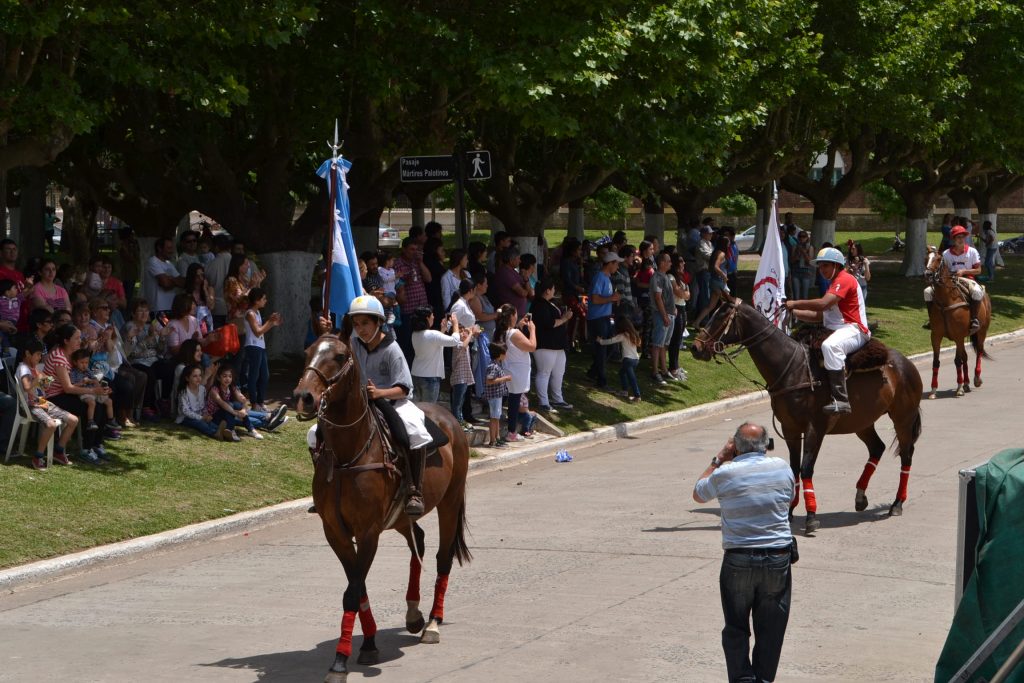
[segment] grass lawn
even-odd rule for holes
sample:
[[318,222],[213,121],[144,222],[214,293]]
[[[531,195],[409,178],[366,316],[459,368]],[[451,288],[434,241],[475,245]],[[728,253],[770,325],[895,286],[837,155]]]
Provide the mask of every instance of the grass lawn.
[[[239,444],[221,444],[165,423],[124,432],[125,438],[110,445],[116,461],[102,470],[79,465],[36,473],[23,457],[0,469],[0,568],[156,532],[309,495],[312,470],[304,442],[305,426],[292,421],[260,443],[245,437]],[[553,419],[569,433],[673,410],[751,391],[754,387],[730,366],[698,362],[684,351],[681,363],[691,376],[688,383],[654,387],[649,380],[649,364],[644,360],[638,370],[644,402],[630,405],[610,393],[596,391],[583,375],[590,361],[586,353],[572,353],[564,385],[566,397],[578,409]],[[929,333],[920,327],[926,318],[921,295],[923,281],[897,276],[898,255],[886,255],[892,236],[886,233],[859,233],[851,236],[862,241],[874,264],[868,299],[868,316],[881,324],[876,337],[908,354],[930,350]],[[1024,256],[1005,255],[1007,266],[989,286],[995,312],[990,335],[1024,327]],[[289,391],[299,368],[275,366],[270,388],[273,395],[276,382]],[[749,299],[756,259],[751,256],[740,276],[738,296]],[[751,377],[758,377],[746,354],[737,359],[738,368]],[[953,365],[946,363],[941,378],[944,387],[953,385]],[[616,389],[618,365],[609,364],[609,382]],[[988,363],[985,372],[1007,370]],[[840,233],[842,242],[852,235]]]

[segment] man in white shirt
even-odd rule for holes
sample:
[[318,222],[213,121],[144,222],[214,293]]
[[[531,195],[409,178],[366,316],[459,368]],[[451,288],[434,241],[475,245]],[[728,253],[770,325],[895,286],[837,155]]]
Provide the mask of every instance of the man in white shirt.
[[194,263],[202,263],[198,250],[199,233],[195,231],[189,230],[182,234],[179,241],[181,253],[175,264],[178,271],[183,277],[187,274],[189,266]]
[[155,242],[154,255],[147,260],[142,278],[143,296],[149,303],[154,316],[169,312],[172,306],[173,299],[178,290],[184,286],[184,277],[180,274],[172,260],[174,247],[173,240],[166,238],[160,238]]
[[215,326],[220,327],[225,324],[227,316],[227,306],[224,296],[223,288],[232,256],[231,247],[231,238],[224,234],[214,236],[213,250],[216,256],[207,266],[205,270],[206,279],[215,292],[215,300],[212,308],[212,312]]

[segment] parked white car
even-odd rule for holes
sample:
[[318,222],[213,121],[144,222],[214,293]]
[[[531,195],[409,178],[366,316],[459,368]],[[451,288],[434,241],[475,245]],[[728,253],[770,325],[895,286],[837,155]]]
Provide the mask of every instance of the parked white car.
[[379,224],[378,239],[378,246],[385,248],[399,248],[401,245],[401,237],[398,229],[382,224]]
[[741,253],[751,251],[753,247],[756,235],[756,225],[752,225],[736,236],[735,241]]

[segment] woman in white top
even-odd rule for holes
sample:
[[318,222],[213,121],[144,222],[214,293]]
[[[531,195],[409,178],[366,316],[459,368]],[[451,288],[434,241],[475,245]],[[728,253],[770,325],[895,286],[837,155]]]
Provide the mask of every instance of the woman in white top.
[[444,365],[443,349],[447,347],[461,348],[460,327],[458,319],[453,315],[449,314],[442,323],[442,329],[451,333],[433,329],[434,315],[432,308],[426,306],[415,309],[412,318],[412,344],[414,351],[414,360],[411,367],[413,386],[413,395],[418,402],[437,403],[441,381],[445,374]]
[[453,318],[457,320],[461,328],[470,328],[476,325],[476,319],[472,303],[476,295],[476,288],[474,284],[471,280],[462,280],[457,287],[458,297],[450,306],[449,311]]
[[468,256],[465,250],[457,248],[451,252],[449,259],[449,268],[443,275],[441,281],[441,303],[445,310],[452,306],[459,291],[459,285],[465,278],[465,270],[468,264]]
[[503,304],[497,311],[495,339],[506,347],[505,359],[502,364],[513,379],[509,384],[508,404],[508,433],[505,440],[516,441],[520,438],[517,434],[519,408],[521,395],[529,390],[531,375],[531,353],[536,350],[536,328],[529,313],[519,321],[515,307],[509,304]]
[[247,325],[244,350],[248,381],[246,382],[250,402],[255,411],[267,412],[264,404],[269,376],[269,369],[264,335],[272,328],[281,324],[282,316],[275,311],[265,323],[262,318],[261,309],[267,305],[267,295],[261,287],[255,287],[248,293],[249,308],[244,317]]

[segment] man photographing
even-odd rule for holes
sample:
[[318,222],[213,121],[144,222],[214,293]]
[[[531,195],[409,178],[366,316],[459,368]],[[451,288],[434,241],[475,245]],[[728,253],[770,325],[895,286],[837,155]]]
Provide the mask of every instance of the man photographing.
[[[703,504],[718,497],[720,503],[724,556],[720,573],[720,590],[725,622],[722,637],[729,681],[749,683],[772,682],[776,675],[789,614],[791,593],[791,558],[795,545],[788,519],[789,507],[795,493],[795,480],[789,465],[782,459],[765,455],[770,443],[765,427],[747,422],[741,425],[711,462],[694,487],[693,500]],[[749,644],[751,615],[755,642],[751,661]]]

